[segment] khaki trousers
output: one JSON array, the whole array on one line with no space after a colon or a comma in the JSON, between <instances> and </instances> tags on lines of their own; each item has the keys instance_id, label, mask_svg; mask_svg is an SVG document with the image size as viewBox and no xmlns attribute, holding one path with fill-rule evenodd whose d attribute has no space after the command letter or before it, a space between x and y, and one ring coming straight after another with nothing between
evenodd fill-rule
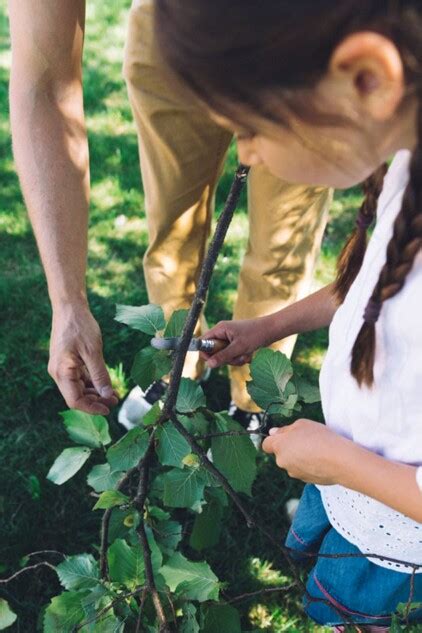
<instances>
[{"instance_id":1,"label":"khaki trousers","mask_svg":"<svg viewBox=\"0 0 422 633\"><path fill-rule=\"evenodd\" d=\"M150 301L162 306L167 314L178 308L189 306L195 291L199 270L204 256L212 218L215 189L232 136L228 131L216 125L182 88L168 85L152 41L153 23L152 0L134 0L129 17L129 29L125 52L124 75L138 132L141 168L149 235L149 246L144 259L144 272ZM267 315L305 296L309 290L332 196L327 189L289 185L272 176L265 168L258 166L251 169L248 186L250 233L246 254L241 269L234 318L241 319ZM247 392L245 382L249 377L249 368L230 368L232 398L238 407L251 411L257 410ZM184 374L194 378L201 372L197 356L189 353ZM296 338L292 337L272 346L290 356Z\"/></svg>"}]
</instances>

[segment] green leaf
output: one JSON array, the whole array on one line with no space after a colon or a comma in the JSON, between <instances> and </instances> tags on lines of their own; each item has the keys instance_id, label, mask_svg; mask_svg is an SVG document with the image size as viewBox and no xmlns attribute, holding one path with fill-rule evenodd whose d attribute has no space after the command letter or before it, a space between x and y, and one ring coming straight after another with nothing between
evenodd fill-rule
<instances>
[{"instance_id":1,"label":"green leaf","mask_svg":"<svg viewBox=\"0 0 422 633\"><path fill-rule=\"evenodd\" d=\"M88 475L87 482L96 492L101 492L115 488L122 477L124 473L120 471L111 472L111 468L109 463L94 466Z\"/></svg>"},{"instance_id":2,"label":"green leaf","mask_svg":"<svg viewBox=\"0 0 422 633\"><path fill-rule=\"evenodd\" d=\"M58 485L63 484L79 471L85 463L91 454L91 450L85 447L65 448L60 455L56 459L49 471L46 478Z\"/></svg>"},{"instance_id":3,"label":"green leaf","mask_svg":"<svg viewBox=\"0 0 422 633\"><path fill-rule=\"evenodd\" d=\"M206 481L200 470L196 469L186 469L182 470L174 469L164 474L163 478L164 484L164 491L163 500L165 505L169 507L183 507L190 508L197 505L202 502L203 498Z\"/></svg>"},{"instance_id":4,"label":"green leaf","mask_svg":"<svg viewBox=\"0 0 422 633\"><path fill-rule=\"evenodd\" d=\"M145 529L149 546L151 551L151 561L154 572L157 573L160 568L161 568L163 560L163 556L161 551L155 539L154 533L150 527L146 526Z\"/></svg>"},{"instance_id":5,"label":"green leaf","mask_svg":"<svg viewBox=\"0 0 422 633\"><path fill-rule=\"evenodd\" d=\"M142 419L143 426L150 426L156 423L160 416L162 411L162 407L160 401L157 401Z\"/></svg>"},{"instance_id":6,"label":"green leaf","mask_svg":"<svg viewBox=\"0 0 422 633\"><path fill-rule=\"evenodd\" d=\"M192 603L188 603L183 606L183 618L181 624L179 628L179 633L200 633L200 628L196 616L196 607Z\"/></svg>"},{"instance_id":7,"label":"green leaf","mask_svg":"<svg viewBox=\"0 0 422 633\"><path fill-rule=\"evenodd\" d=\"M175 521L168 520L166 521L161 521L158 526L155 532L155 537L158 545L163 553L169 556L173 554L182 538L182 528L181 524Z\"/></svg>"},{"instance_id":8,"label":"green leaf","mask_svg":"<svg viewBox=\"0 0 422 633\"><path fill-rule=\"evenodd\" d=\"M313 404L321 401L321 397L320 391L318 385L313 385L309 383L300 377L296 377L295 380L296 387L298 394L300 400L307 404Z\"/></svg>"},{"instance_id":9,"label":"green leaf","mask_svg":"<svg viewBox=\"0 0 422 633\"><path fill-rule=\"evenodd\" d=\"M143 427L136 427L127 433L116 443L107 450L107 459L111 466L112 472L119 471L126 471L137 465L139 461L144 455L147 449L149 440L149 434Z\"/></svg>"},{"instance_id":10,"label":"green leaf","mask_svg":"<svg viewBox=\"0 0 422 633\"><path fill-rule=\"evenodd\" d=\"M176 407L177 411L181 413L190 413L196 411L197 409L206 405L206 401L204 393L200 385L196 382L188 378L182 378L177 398Z\"/></svg>"},{"instance_id":11,"label":"green leaf","mask_svg":"<svg viewBox=\"0 0 422 633\"><path fill-rule=\"evenodd\" d=\"M81 633L95 633L95 627L96 611L105 606L109 605L112 599L108 593L107 589L103 585L97 584L86 596L81 598L81 603L84 613L84 618L83 622L87 623L81 627Z\"/></svg>"},{"instance_id":12,"label":"green leaf","mask_svg":"<svg viewBox=\"0 0 422 633\"><path fill-rule=\"evenodd\" d=\"M223 510L223 506L218 496L213 494L213 489L209 489L206 495L207 503L200 514L196 516L190 538L189 544L198 551L214 546L218 543L220 536L222 524Z\"/></svg>"},{"instance_id":13,"label":"green leaf","mask_svg":"<svg viewBox=\"0 0 422 633\"><path fill-rule=\"evenodd\" d=\"M204 622L202 633L220 633L223 631L230 631L230 633L241 633L241 624L239 612L234 608L228 605L214 605L205 607Z\"/></svg>"},{"instance_id":14,"label":"green leaf","mask_svg":"<svg viewBox=\"0 0 422 633\"><path fill-rule=\"evenodd\" d=\"M292 365L288 358L280 352L269 349L261 349L254 357L251 364L251 371L252 381L247 383L247 388L249 393L258 406L262 407L265 411L272 404L283 404L285 400L284 390L293 373Z\"/></svg>"},{"instance_id":15,"label":"green leaf","mask_svg":"<svg viewBox=\"0 0 422 633\"><path fill-rule=\"evenodd\" d=\"M131 376L136 383L145 391L154 380L155 372L154 358L155 358L157 351L151 347L146 347L136 354L131 372Z\"/></svg>"},{"instance_id":16,"label":"green leaf","mask_svg":"<svg viewBox=\"0 0 422 633\"><path fill-rule=\"evenodd\" d=\"M173 361L168 352L163 350L157 351L156 349L156 354L154 358L154 369L155 367L154 376L154 380L159 380L165 376L169 374L172 368Z\"/></svg>"},{"instance_id":17,"label":"green leaf","mask_svg":"<svg viewBox=\"0 0 422 633\"><path fill-rule=\"evenodd\" d=\"M189 311L185 309L179 309L172 314L164 332L164 337L177 337L181 336L187 316Z\"/></svg>"},{"instance_id":18,"label":"green leaf","mask_svg":"<svg viewBox=\"0 0 422 633\"><path fill-rule=\"evenodd\" d=\"M167 352L157 350L152 347L146 347L139 352L135 357L131 372L131 376L136 383L145 391L153 381L159 380L170 372L172 365L172 361Z\"/></svg>"},{"instance_id":19,"label":"green leaf","mask_svg":"<svg viewBox=\"0 0 422 633\"><path fill-rule=\"evenodd\" d=\"M97 415L92 415L76 410L68 410L60 413L64 420L64 424L71 439L75 442L93 448L98 448L111 442L111 438L109 434L108 422L103 416Z\"/></svg>"},{"instance_id":20,"label":"green leaf","mask_svg":"<svg viewBox=\"0 0 422 633\"><path fill-rule=\"evenodd\" d=\"M256 450L250 438L246 435L238 436L214 437L211 444L214 465L219 469L236 491L251 495L251 487L256 475ZM216 414L216 426L218 432L235 431L242 432L243 428L230 417L226 414Z\"/></svg>"},{"instance_id":21,"label":"green leaf","mask_svg":"<svg viewBox=\"0 0 422 633\"><path fill-rule=\"evenodd\" d=\"M130 546L124 539L116 539L113 544L109 547L107 556L110 576L111 581L123 584L129 587L132 586L142 585L145 581L144 569L145 571L143 554L140 545Z\"/></svg>"},{"instance_id":22,"label":"green leaf","mask_svg":"<svg viewBox=\"0 0 422 633\"><path fill-rule=\"evenodd\" d=\"M126 504L130 501L129 497L120 492L116 490L107 490L102 492L98 500L94 506L92 510L102 509L106 509Z\"/></svg>"},{"instance_id":23,"label":"green leaf","mask_svg":"<svg viewBox=\"0 0 422 633\"><path fill-rule=\"evenodd\" d=\"M56 571L63 587L68 590L75 589L83 589L93 587L99 583L99 576L98 565L92 555L88 554L79 555L68 557L56 567Z\"/></svg>"},{"instance_id":24,"label":"green leaf","mask_svg":"<svg viewBox=\"0 0 422 633\"><path fill-rule=\"evenodd\" d=\"M201 411L197 411L189 416L185 415L180 415L178 420L182 423L186 430L195 435L206 435L209 431L209 422Z\"/></svg>"},{"instance_id":25,"label":"green leaf","mask_svg":"<svg viewBox=\"0 0 422 633\"><path fill-rule=\"evenodd\" d=\"M52 599L45 612L44 619L44 626L43 633L73 633L75 626L82 622L84 618L84 612L81 603L81 598L83 594L75 592L65 592L60 595Z\"/></svg>"},{"instance_id":26,"label":"green leaf","mask_svg":"<svg viewBox=\"0 0 422 633\"><path fill-rule=\"evenodd\" d=\"M4 599L0 598L0 630L3 630L9 627L16 621L17 617L15 613L11 610L8 604Z\"/></svg>"},{"instance_id":27,"label":"green leaf","mask_svg":"<svg viewBox=\"0 0 422 633\"><path fill-rule=\"evenodd\" d=\"M147 334L153 336L159 331L164 329L166 324L165 323L164 314L161 307L153 304L137 307L133 306L121 305L116 305L116 313L115 320Z\"/></svg>"},{"instance_id":28,"label":"green leaf","mask_svg":"<svg viewBox=\"0 0 422 633\"><path fill-rule=\"evenodd\" d=\"M188 443L170 421L159 428L156 435L158 441L157 452L160 463L167 466L183 467L182 461L185 456L190 453L190 447Z\"/></svg>"},{"instance_id":29,"label":"green leaf","mask_svg":"<svg viewBox=\"0 0 422 633\"><path fill-rule=\"evenodd\" d=\"M208 600L217 600L219 592L219 583L217 578L207 563L191 562L178 552L174 554L160 570L167 584L172 592L176 592L185 599L196 600L200 602Z\"/></svg>"},{"instance_id":30,"label":"green leaf","mask_svg":"<svg viewBox=\"0 0 422 633\"><path fill-rule=\"evenodd\" d=\"M156 519L161 522L170 519L171 515L171 514L156 506L149 506L148 509L148 515L153 518Z\"/></svg>"}]
</instances>

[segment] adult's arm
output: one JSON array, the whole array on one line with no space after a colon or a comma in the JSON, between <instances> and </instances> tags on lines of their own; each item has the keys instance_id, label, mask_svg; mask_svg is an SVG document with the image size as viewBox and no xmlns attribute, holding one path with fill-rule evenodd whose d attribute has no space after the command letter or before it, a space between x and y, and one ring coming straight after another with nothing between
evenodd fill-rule
<instances>
[{"instance_id":1,"label":"adult's arm","mask_svg":"<svg viewBox=\"0 0 422 633\"><path fill-rule=\"evenodd\" d=\"M10 106L14 154L20 181L46 275L53 314L49 369L68 405L90 413L106 413L115 402L108 373L103 359L101 333L88 305L85 280L87 253L87 236L89 193L89 159L83 107L82 78L82 59L85 13L85 0L9 0L9 8L12 48L12 65L10 85Z\"/></svg>"}]
</instances>

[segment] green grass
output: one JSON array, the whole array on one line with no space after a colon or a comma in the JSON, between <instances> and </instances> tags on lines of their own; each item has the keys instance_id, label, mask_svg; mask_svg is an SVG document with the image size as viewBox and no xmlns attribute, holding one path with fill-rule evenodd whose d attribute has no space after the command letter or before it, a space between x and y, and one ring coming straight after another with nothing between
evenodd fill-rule
<instances>
[{"instance_id":1,"label":"green grass","mask_svg":"<svg viewBox=\"0 0 422 633\"><path fill-rule=\"evenodd\" d=\"M58 414L65 406L47 371L50 312L45 281L13 166L8 118L7 84L10 59L7 19L3 2L0 6L0 360L1 395L0 412L0 565L6 575L19 567L22 556L40 549L57 549L71 555L91 548L98 540L98 513L92 513L83 473L62 487L56 487L44 478L51 464L67 442ZM107 363L126 385L137 336L114 323L114 303L144 304L147 298L141 263L147 244L144 199L139 176L136 135L121 75L124 28L129 0L119 3L92 1L88 3L88 17L85 59L85 99L90 142L92 182L89 273L90 303L103 331ZM220 546L209 555L216 573L230 584L232 595L290 581L290 575L269 544L242 523L233 511ZM210 324L230 315L236 291L237 275L247 238L246 206L244 198L232 226L213 280L206 314ZM282 538L287 528L283 507L287 498L300 494L301 486L278 470L270 459L262 458L251 506L255 515ZM297 592L286 596L256 600L241 605L245 629L299 632L323 630L310 624L302 614ZM19 621L10 631L29 633L35 631L38 611L59 588L53 573L42 569L11 584L1 592L19 614ZM360 193L350 192L337 196L321 254L317 276L318 284L332 279L336 255L352 223ZM294 358L305 374L315 379L328 340L325 331L300 337ZM230 400L226 370L215 373L206 388L212 407L223 410ZM221 210L237 159L232 147L217 195L217 213ZM115 412L110 417L115 439L121 434ZM321 411L315 406L307 415L321 418ZM127 220L120 228L115 224L120 215Z\"/></svg>"}]
</instances>

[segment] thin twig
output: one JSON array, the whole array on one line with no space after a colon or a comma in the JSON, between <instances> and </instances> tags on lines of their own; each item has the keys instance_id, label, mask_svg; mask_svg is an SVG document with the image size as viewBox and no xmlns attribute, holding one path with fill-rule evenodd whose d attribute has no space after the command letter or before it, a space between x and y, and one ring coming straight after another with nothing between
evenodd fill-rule
<instances>
[{"instance_id":1,"label":"thin twig","mask_svg":"<svg viewBox=\"0 0 422 633\"><path fill-rule=\"evenodd\" d=\"M147 592L146 588L144 588L141 595L141 602L140 602L138 614L136 626L135 633L141 633L141 620L144 606L146 598Z\"/></svg>"},{"instance_id":2,"label":"thin twig","mask_svg":"<svg viewBox=\"0 0 422 633\"><path fill-rule=\"evenodd\" d=\"M230 604L250 599L265 594L270 594L283 592L284 593L296 588L298 587L295 582L285 586L279 587L264 588L253 592L245 593L235 597L227 599L226 602ZM224 606L224 603L221 603L221 606Z\"/></svg>"},{"instance_id":3,"label":"thin twig","mask_svg":"<svg viewBox=\"0 0 422 633\"><path fill-rule=\"evenodd\" d=\"M155 609L160 625L160 633L171 633L171 629L158 592L156 587L152 563L152 555L145 528L145 522L144 518L145 504L148 492L150 466L154 452L154 432L153 432L146 452L139 467L140 473L139 483L136 495L133 501L134 506L138 512L140 517L140 522L137 528L137 531L142 549L144 558L146 582L146 586L151 595Z\"/></svg>"},{"instance_id":4,"label":"thin twig","mask_svg":"<svg viewBox=\"0 0 422 633\"><path fill-rule=\"evenodd\" d=\"M42 562L26 567L18 571L11 576L5 579L0 579L0 585L7 584L26 572L42 567L46 567L56 572L56 568L51 564L43 560Z\"/></svg>"},{"instance_id":5,"label":"thin twig","mask_svg":"<svg viewBox=\"0 0 422 633\"><path fill-rule=\"evenodd\" d=\"M26 555L29 558L33 556L40 555L48 554L52 554L60 556L65 559L67 555L62 552L55 550L41 550L39 551L32 552Z\"/></svg>"},{"instance_id":6,"label":"thin twig","mask_svg":"<svg viewBox=\"0 0 422 633\"><path fill-rule=\"evenodd\" d=\"M90 618L86 619L81 623L75 627L75 633L91 623L99 621L102 615L103 615L116 606L120 602L128 598L138 595L141 591L145 591L146 587L138 587L136 590L122 594L116 597L111 603L104 607L93 616Z\"/></svg>"}]
</instances>

